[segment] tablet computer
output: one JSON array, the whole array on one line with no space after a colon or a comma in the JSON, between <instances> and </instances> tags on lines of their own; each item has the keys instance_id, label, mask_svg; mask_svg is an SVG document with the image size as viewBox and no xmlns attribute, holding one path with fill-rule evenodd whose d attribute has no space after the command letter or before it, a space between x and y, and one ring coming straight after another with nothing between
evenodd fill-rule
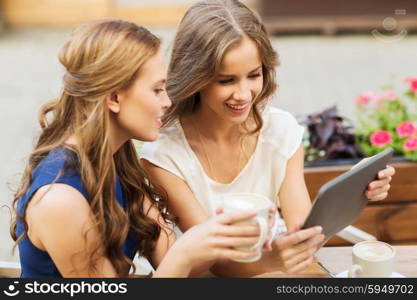
<instances>
[{"instance_id":1,"label":"tablet computer","mask_svg":"<svg viewBox=\"0 0 417 300\"><path fill-rule=\"evenodd\" d=\"M389 161L393 154L393 149L389 148L364 161L350 170L344 173L323 185L320 189L313 204L310 212L302 228L307 228L318 225L322 226L326 241L334 235L355 221L360 215L363 209L367 204L368 200L365 195L365 191L370 182L376 179L379 171L385 169Z\"/></svg>"}]
</instances>

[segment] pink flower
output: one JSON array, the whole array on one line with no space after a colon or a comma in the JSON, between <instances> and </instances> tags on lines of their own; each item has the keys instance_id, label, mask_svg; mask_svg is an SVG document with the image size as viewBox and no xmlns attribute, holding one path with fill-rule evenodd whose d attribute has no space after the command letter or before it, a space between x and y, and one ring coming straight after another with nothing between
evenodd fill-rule
<instances>
[{"instance_id":1,"label":"pink flower","mask_svg":"<svg viewBox=\"0 0 417 300\"><path fill-rule=\"evenodd\" d=\"M269 97L264 99L264 104L267 105L271 103L272 101L272 97Z\"/></svg>"},{"instance_id":2,"label":"pink flower","mask_svg":"<svg viewBox=\"0 0 417 300\"><path fill-rule=\"evenodd\" d=\"M409 77L411 78L407 78L406 81L409 82L410 86L409 85L409 90L414 93L417 93L417 77Z\"/></svg>"},{"instance_id":3,"label":"pink flower","mask_svg":"<svg viewBox=\"0 0 417 300\"><path fill-rule=\"evenodd\" d=\"M397 97L396 92L392 90L388 90L375 97L374 98L374 102L375 104L379 104L380 101L384 99L387 100L395 100Z\"/></svg>"},{"instance_id":4,"label":"pink flower","mask_svg":"<svg viewBox=\"0 0 417 300\"><path fill-rule=\"evenodd\" d=\"M364 105L370 102L374 96L374 93L372 91L368 91L363 93L356 98L356 105Z\"/></svg>"},{"instance_id":5,"label":"pink flower","mask_svg":"<svg viewBox=\"0 0 417 300\"><path fill-rule=\"evenodd\" d=\"M407 137L412 135L417 132L417 130L413 122L409 121L403 121L397 126L396 131L398 134L400 138Z\"/></svg>"},{"instance_id":6,"label":"pink flower","mask_svg":"<svg viewBox=\"0 0 417 300\"><path fill-rule=\"evenodd\" d=\"M393 100L395 100L397 97L396 93L394 93L396 92L392 90L388 90L386 91L385 91L383 95L384 99Z\"/></svg>"},{"instance_id":7,"label":"pink flower","mask_svg":"<svg viewBox=\"0 0 417 300\"><path fill-rule=\"evenodd\" d=\"M415 136L411 136L404 142L403 147L405 151L412 151L417 150L417 137Z\"/></svg>"},{"instance_id":8,"label":"pink flower","mask_svg":"<svg viewBox=\"0 0 417 300\"><path fill-rule=\"evenodd\" d=\"M389 131L381 130L377 130L371 135L370 140L370 141L373 146L377 146L380 147L385 146L391 143L392 141L392 137L390 132Z\"/></svg>"}]
</instances>

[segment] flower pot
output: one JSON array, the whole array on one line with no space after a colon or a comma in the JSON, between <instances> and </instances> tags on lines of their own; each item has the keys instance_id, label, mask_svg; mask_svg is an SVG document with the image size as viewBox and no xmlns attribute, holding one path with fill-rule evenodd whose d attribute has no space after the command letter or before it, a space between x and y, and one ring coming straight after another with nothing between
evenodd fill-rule
<instances>
[{"instance_id":1,"label":"flower pot","mask_svg":"<svg viewBox=\"0 0 417 300\"><path fill-rule=\"evenodd\" d=\"M305 162L304 165L305 168L316 167L337 166L345 166L349 165L352 166L359 162L363 158L352 158L348 159L344 159L326 160L319 161ZM412 162L412 161L403 156L393 156L390 161L391 163L402 162Z\"/></svg>"}]
</instances>

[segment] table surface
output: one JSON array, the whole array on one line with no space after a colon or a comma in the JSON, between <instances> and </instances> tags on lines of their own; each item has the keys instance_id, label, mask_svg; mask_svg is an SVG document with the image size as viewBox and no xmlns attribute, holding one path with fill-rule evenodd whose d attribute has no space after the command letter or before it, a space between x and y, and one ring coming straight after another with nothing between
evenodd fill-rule
<instances>
[{"instance_id":1,"label":"table surface","mask_svg":"<svg viewBox=\"0 0 417 300\"><path fill-rule=\"evenodd\" d=\"M317 261L321 262L322 265L333 274L335 275L348 269L352 263L352 247L322 247L316 254ZM417 277L417 245L411 246L394 246L396 253L394 264L394 271L408 277ZM317 263L313 263L309 268L298 274L286 274L280 271L261 274L255 277L267 278L286 277L329 277L326 273Z\"/></svg>"}]
</instances>

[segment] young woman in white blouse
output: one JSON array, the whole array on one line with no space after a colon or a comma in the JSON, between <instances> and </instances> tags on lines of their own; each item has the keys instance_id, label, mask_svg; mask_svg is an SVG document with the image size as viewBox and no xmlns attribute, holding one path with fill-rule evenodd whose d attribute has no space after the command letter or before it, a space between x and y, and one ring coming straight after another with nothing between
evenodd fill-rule
<instances>
[{"instance_id":1,"label":"young woman in white blouse","mask_svg":"<svg viewBox=\"0 0 417 300\"><path fill-rule=\"evenodd\" d=\"M258 17L241 2L229 0L210 0L196 3L187 12L181 22L174 43L167 81L167 92L174 104L167 111L161 136L156 142L145 144L141 154L142 162L154 181L163 187L168 193L168 204L172 212L179 217L179 227L183 231L203 222L216 213L216 198L224 193L237 192L257 193L267 197L279 207L288 231L272 240L272 251L266 252L258 262L244 264L228 261L219 261L214 266L206 265L216 274L226 276L248 276L262 272L281 270L296 272L309 266L323 239L320 229L314 228L299 230L312 205L304 180L303 169L303 150L302 141L303 129L290 113L266 105L266 101L276 90L275 69L278 64L278 57L271 45L264 27ZM380 173L379 179L371 183L365 195L371 200L381 200L386 198L394 168L388 167Z\"/></svg>"}]
</instances>

